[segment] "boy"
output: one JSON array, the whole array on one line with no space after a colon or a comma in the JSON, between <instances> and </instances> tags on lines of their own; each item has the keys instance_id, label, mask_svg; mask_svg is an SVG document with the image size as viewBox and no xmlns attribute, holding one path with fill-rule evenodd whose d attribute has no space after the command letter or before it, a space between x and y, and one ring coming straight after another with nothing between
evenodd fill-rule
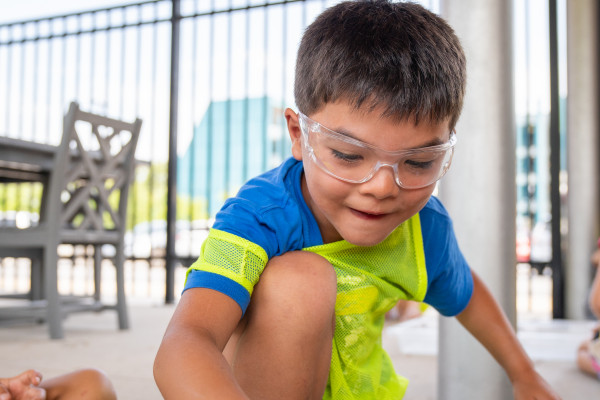
<instances>
[{"instance_id":1,"label":"boy","mask_svg":"<svg viewBox=\"0 0 600 400\"><path fill-rule=\"evenodd\" d=\"M295 96L299 112L284 111L294 156L277 168L248 182L219 212L197 262L189 270L184 291L156 357L154 374L163 396L169 399L398 399L403 397L408 381L396 375L389 358L381 346L381 333L386 313L401 299L424 301L446 315L455 315L487 347L509 374L517 399L557 398L534 369L506 320L480 279L471 272L457 246L449 218L440 202L431 196L436 183L450 166L456 136L453 131L461 110L465 86L465 58L459 42L448 24L416 3L344 2L326 10L307 28L299 48L296 67Z\"/></svg>"}]
</instances>

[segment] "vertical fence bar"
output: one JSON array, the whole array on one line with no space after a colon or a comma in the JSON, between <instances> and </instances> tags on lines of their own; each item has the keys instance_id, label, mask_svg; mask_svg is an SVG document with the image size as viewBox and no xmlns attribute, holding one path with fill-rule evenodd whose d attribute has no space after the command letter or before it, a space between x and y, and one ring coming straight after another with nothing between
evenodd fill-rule
<instances>
[{"instance_id":1,"label":"vertical fence bar","mask_svg":"<svg viewBox=\"0 0 600 400\"><path fill-rule=\"evenodd\" d=\"M75 58L76 62L74 83L75 82L74 92L76 97L79 98L81 94L82 85L81 84L81 71L82 67L81 62L81 46L82 34L80 33L82 29L82 17L80 14L77 18L77 30L75 47Z\"/></svg>"},{"instance_id":2,"label":"vertical fence bar","mask_svg":"<svg viewBox=\"0 0 600 400\"><path fill-rule=\"evenodd\" d=\"M156 103L154 93L156 89L156 84L158 76L157 66L158 60L158 54L156 46L151 46L151 53L150 60L152 60L151 65L151 73L153 85L153 94L150 108L151 110L152 126L153 131L156 126L157 116ZM148 180L148 191L149 195L147 200L149 201L148 212L148 220L150 224L148 226L148 234L151 235L151 224L154 218L154 202L155 176L155 169L151 165ZM154 10L154 19L155 21L153 25L153 43L157 43L158 39L158 30L157 26L158 14L158 7L156 4ZM154 152L155 144L155 134L150 135L151 140L150 147L152 153ZM152 255L152 250L150 256Z\"/></svg>"},{"instance_id":3,"label":"vertical fence bar","mask_svg":"<svg viewBox=\"0 0 600 400\"><path fill-rule=\"evenodd\" d=\"M90 87L89 94L87 101L88 105L92 103L92 98L94 91L94 79L96 67L96 63L95 61L96 55L97 35L94 33L97 28L97 12L93 12L91 16L91 22L92 30L90 34L90 39L91 43L90 48L90 64L89 87Z\"/></svg>"},{"instance_id":4,"label":"vertical fence bar","mask_svg":"<svg viewBox=\"0 0 600 400\"><path fill-rule=\"evenodd\" d=\"M139 23L136 30L136 48L137 50L135 64L135 70L136 88L134 95L133 103L135 104L135 114L138 115L140 109L139 104L141 85L141 70L140 63L142 52L142 39L141 31L142 29ZM131 221L131 226L133 227L138 219L137 208L139 192L138 185L133 185L130 192L131 199L130 203L134 206L129 208L128 221ZM138 16L137 20L142 21L142 6L138 4L137 8ZM133 181L136 182L136 173L134 173Z\"/></svg>"},{"instance_id":5,"label":"vertical fence bar","mask_svg":"<svg viewBox=\"0 0 600 400\"><path fill-rule=\"evenodd\" d=\"M62 56L60 63L59 63L61 71L60 72L60 82L59 87L61 87L60 93L58 95L58 100L59 108L61 111L65 110L65 95L67 91L67 81L65 75L65 70L67 67L67 46L68 37L66 33L67 31L67 17L60 18L62 25L64 35L61 41L62 46L61 47L62 52L61 56Z\"/></svg>"},{"instance_id":6,"label":"vertical fence bar","mask_svg":"<svg viewBox=\"0 0 600 400\"><path fill-rule=\"evenodd\" d=\"M38 105L38 93L36 89L38 87L38 83L39 73L37 72L39 68L39 29L39 22L35 22L35 39L34 46L33 73L32 96L32 103L35 115ZM37 118L32 118L32 128L33 140L35 140L36 134L38 128L37 123Z\"/></svg>"},{"instance_id":7,"label":"vertical fence bar","mask_svg":"<svg viewBox=\"0 0 600 400\"><path fill-rule=\"evenodd\" d=\"M249 146L249 137L250 131L249 126L250 120L249 116L250 78L250 68L248 67L244 70L245 75L244 80L245 88L244 92L245 96L243 107L244 111L243 128L243 135L242 139L243 143L242 154L242 180L245 181L249 179L249 157L248 152ZM245 37L245 48L250 49L250 38L251 32L250 28L251 24L250 13L252 12L248 8L245 13L246 18ZM248 65L248 55L246 55L245 61ZM249 0L247 0L246 5L250 5Z\"/></svg>"},{"instance_id":8,"label":"vertical fence bar","mask_svg":"<svg viewBox=\"0 0 600 400\"><path fill-rule=\"evenodd\" d=\"M121 35L121 63L119 73L119 77L120 87L123 88L125 84L125 77L126 73L125 70L127 53L126 44L127 41L126 34L125 20L126 20L125 8L121 9L123 21L123 25L119 31ZM119 115L122 116L124 111L125 97L124 91L120 91L119 106L118 108L120 113Z\"/></svg>"},{"instance_id":9,"label":"vertical fence bar","mask_svg":"<svg viewBox=\"0 0 600 400\"><path fill-rule=\"evenodd\" d=\"M46 131L45 139L46 143L50 141L51 114L52 106L52 95L51 97L52 89L53 63L53 53L54 55L53 47L52 32L46 39L47 53L48 62L47 60L48 69L45 72L46 79L47 83L46 88L46 104L47 106L45 111L46 115L45 122L45 133ZM51 20L48 21L49 27L52 27Z\"/></svg>"},{"instance_id":10,"label":"vertical fence bar","mask_svg":"<svg viewBox=\"0 0 600 400\"><path fill-rule=\"evenodd\" d=\"M264 8L264 41L263 45L264 55L263 88L263 105L262 109L263 127L263 149L262 170L266 170L269 164L268 159L271 150L269 146L268 136L266 132L268 128L268 96L269 88L268 90L269 54L269 8Z\"/></svg>"},{"instance_id":11,"label":"vertical fence bar","mask_svg":"<svg viewBox=\"0 0 600 400\"><path fill-rule=\"evenodd\" d=\"M21 133L23 130L23 118L24 120L23 112L25 97L25 75L26 73L25 68L21 68L21 71L19 75L19 83L17 84L19 95L19 109L17 110L16 131ZM27 42L23 41L20 47L20 62L22 66L26 66L26 43ZM26 29L26 25L20 26L24 32Z\"/></svg>"},{"instance_id":12,"label":"vertical fence bar","mask_svg":"<svg viewBox=\"0 0 600 400\"><path fill-rule=\"evenodd\" d=\"M286 109L287 95L287 90L288 86L287 81L287 43L288 39L287 30L289 26L288 21L288 7L283 7L282 30L282 71L281 94L281 109L277 116L282 132L282 137L279 141L279 157L283 160L286 154L286 143L285 139L286 133L286 124L284 119L281 114Z\"/></svg>"},{"instance_id":13,"label":"vertical fence bar","mask_svg":"<svg viewBox=\"0 0 600 400\"><path fill-rule=\"evenodd\" d=\"M206 147L207 149L206 154L207 160L205 197L206 199L206 215L209 216L212 214L212 182L213 182L211 170L213 163L213 122L215 110L212 104L213 94L213 80L214 62L215 46L214 42L215 34L215 25L212 17L209 17L209 32L207 40L209 48L208 69L208 86L207 90L208 96L207 123L206 136L207 134ZM211 10L215 8L214 0L211 4Z\"/></svg>"},{"instance_id":14,"label":"vertical fence bar","mask_svg":"<svg viewBox=\"0 0 600 400\"><path fill-rule=\"evenodd\" d=\"M102 109L105 107L108 108L109 100L110 96L111 78L111 73L110 68L111 64L111 58L112 58L110 53L112 37L111 32L112 32L111 17L111 10L107 10L105 11L107 22L107 29L105 32L105 41L104 45L105 51L105 72L104 99L104 103Z\"/></svg>"},{"instance_id":15,"label":"vertical fence bar","mask_svg":"<svg viewBox=\"0 0 600 400\"><path fill-rule=\"evenodd\" d=\"M195 199L197 195L196 188L196 181L194 171L194 167L197 154L196 150L198 145L195 142L195 138L193 137L191 142L189 170L189 181L188 179L190 201L189 202L189 216L191 229L194 229L193 224L197 217L200 218L203 210L195 210ZM191 106L191 114L193 135L200 132L196 130L196 115L198 108L198 82L196 70L193 70L191 80L192 95ZM198 37L199 27L199 19L195 18L193 21L193 39L192 44L193 46L191 59L194 63L198 62L198 46L195 39ZM189 252L188 256L192 256L192 235L190 235L189 246ZM198 3L195 1L195 9L197 10Z\"/></svg>"},{"instance_id":16,"label":"vertical fence bar","mask_svg":"<svg viewBox=\"0 0 600 400\"><path fill-rule=\"evenodd\" d=\"M550 180L551 216L552 244L552 258L551 263L553 287L553 318L561 319L565 316L564 293L564 275L562 259L561 222L560 177L560 140L559 91L557 21L557 5L556 0L549 0L549 26L550 68Z\"/></svg>"},{"instance_id":17,"label":"vertical fence bar","mask_svg":"<svg viewBox=\"0 0 600 400\"><path fill-rule=\"evenodd\" d=\"M169 141L168 175L167 184L167 229L166 252L166 286L165 301L168 305L174 302L174 288L176 260L175 247L176 223L177 187L177 132L178 110L179 78L179 72L180 24L181 20L180 7L180 0L172 0L171 35L171 62L170 87Z\"/></svg>"},{"instance_id":18,"label":"vertical fence bar","mask_svg":"<svg viewBox=\"0 0 600 400\"><path fill-rule=\"evenodd\" d=\"M13 73L13 67L14 41L14 26L10 25L8 28L9 34L8 42L11 43L8 45L6 61L7 59L6 93L6 115L5 119L6 133L9 134L10 132L11 118L11 114L10 99L13 98L12 89L12 85L11 85Z\"/></svg>"},{"instance_id":19,"label":"vertical fence bar","mask_svg":"<svg viewBox=\"0 0 600 400\"><path fill-rule=\"evenodd\" d=\"M225 103L225 113L224 117L225 121L225 169L223 179L223 185L225 193L229 194L230 188L231 178L231 108L232 86L231 82L232 78L232 69L231 67L233 55L232 44L232 36L233 32L232 23L232 15L230 11L227 15L227 49L225 85L224 93L227 93L227 99ZM229 0L229 7L233 6Z\"/></svg>"},{"instance_id":20,"label":"vertical fence bar","mask_svg":"<svg viewBox=\"0 0 600 400\"><path fill-rule=\"evenodd\" d=\"M16 116L16 132L23 132L23 107L25 99L25 78L26 72L25 68L21 68L19 75L19 82L15 85L18 89L19 108L15 114ZM15 197L17 210L23 209L24 185L15 185ZM26 66L26 42L22 41L20 48L20 62L22 66ZM24 35L25 37L26 25L22 25L21 28L23 37ZM18 223L19 214L15 214L15 222Z\"/></svg>"}]
</instances>

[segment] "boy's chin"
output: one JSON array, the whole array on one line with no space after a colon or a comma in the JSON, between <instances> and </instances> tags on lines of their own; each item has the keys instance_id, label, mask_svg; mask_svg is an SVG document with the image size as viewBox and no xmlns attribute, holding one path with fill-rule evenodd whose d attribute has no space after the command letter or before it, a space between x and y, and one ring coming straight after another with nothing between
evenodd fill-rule
<instances>
[{"instance_id":1,"label":"boy's chin","mask_svg":"<svg viewBox=\"0 0 600 400\"><path fill-rule=\"evenodd\" d=\"M352 235L348 235L348 237L344 237L344 240L356 246L363 247L369 247L374 246L384 241L392 232L386 234L370 235L365 235L360 233L356 233Z\"/></svg>"}]
</instances>

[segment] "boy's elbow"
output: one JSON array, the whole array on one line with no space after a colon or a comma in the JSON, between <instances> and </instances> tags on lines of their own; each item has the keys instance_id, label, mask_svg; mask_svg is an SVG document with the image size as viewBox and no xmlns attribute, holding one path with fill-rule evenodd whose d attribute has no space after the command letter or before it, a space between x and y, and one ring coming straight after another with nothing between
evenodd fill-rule
<instances>
[{"instance_id":1,"label":"boy's elbow","mask_svg":"<svg viewBox=\"0 0 600 400\"><path fill-rule=\"evenodd\" d=\"M596 291L595 294L593 291L591 295L590 294L589 305L592 312L596 317L596 318L600 319L600 291Z\"/></svg>"},{"instance_id":2,"label":"boy's elbow","mask_svg":"<svg viewBox=\"0 0 600 400\"><path fill-rule=\"evenodd\" d=\"M162 380L165 361L163 356L164 352L164 344L161 344L157 353L154 360L153 367L153 374L154 380L157 385L160 390L161 388L161 384Z\"/></svg>"},{"instance_id":3,"label":"boy's elbow","mask_svg":"<svg viewBox=\"0 0 600 400\"><path fill-rule=\"evenodd\" d=\"M154 381L161 392L165 397L165 392L173 377L168 375L177 370L176 365L172 365L176 360L177 349L173 348L172 343L168 339L166 335L159 347L154 360L153 367L153 373Z\"/></svg>"},{"instance_id":4,"label":"boy's elbow","mask_svg":"<svg viewBox=\"0 0 600 400\"><path fill-rule=\"evenodd\" d=\"M594 315L600 320L600 267L598 267L595 275L589 295L588 302L590 308Z\"/></svg>"}]
</instances>

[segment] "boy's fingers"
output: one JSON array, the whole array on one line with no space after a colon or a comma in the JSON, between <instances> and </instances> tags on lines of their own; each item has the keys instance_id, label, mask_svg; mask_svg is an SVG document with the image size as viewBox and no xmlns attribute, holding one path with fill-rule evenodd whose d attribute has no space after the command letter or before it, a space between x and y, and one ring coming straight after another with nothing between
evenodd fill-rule
<instances>
[{"instance_id":1,"label":"boy's fingers","mask_svg":"<svg viewBox=\"0 0 600 400\"><path fill-rule=\"evenodd\" d=\"M15 378L19 379L22 384L27 385L32 385L36 386L40 384L42 379L42 374L38 371L31 369L22 373Z\"/></svg>"},{"instance_id":2,"label":"boy's fingers","mask_svg":"<svg viewBox=\"0 0 600 400\"><path fill-rule=\"evenodd\" d=\"M6 387L2 384L0 384L0 400L11 400L12 398Z\"/></svg>"},{"instance_id":3,"label":"boy's fingers","mask_svg":"<svg viewBox=\"0 0 600 400\"><path fill-rule=\"evenodd\" d=\"M46 398L46 392L44 389L37 387L30 387L27 391L25 395L24 400L45 400ZM2 400L1 397L0 400Z\"/></svg>"}]
</instances>

